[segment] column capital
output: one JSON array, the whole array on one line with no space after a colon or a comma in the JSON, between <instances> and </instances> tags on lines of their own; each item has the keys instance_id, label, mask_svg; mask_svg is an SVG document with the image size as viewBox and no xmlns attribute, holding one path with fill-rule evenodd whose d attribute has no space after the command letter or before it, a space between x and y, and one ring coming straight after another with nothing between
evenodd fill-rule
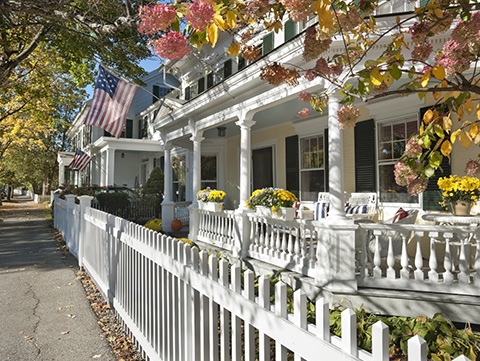
<instances>
[{"instance_id":1,"label":"column capital","mask_svg":"<svg viewBox=\"0 0 480 361\"><path fill-rule=\"evenodd\" d=\"M247 118L243 118L245 119L240 119L236 122L234 123L238 126L244 129L251 129L252 126L256 124L256 121L252 121L254 120Z\"/></svg>"},{"instance_id":2,"label":"column capital","mask_svg":"<svg viewBox=\"0 0 480 361\"><path fill-rule=\"evenodd\" d=\"M190 140L195 143L201 143L205 138L200 135L199 136L197 132L197 135L192 135L192 137L190 137Z\"/></svg>"},{"instance_id":3,"label":"column capital","mask_svg":"<svg viewBox=\"0 0 480 361\"><path fill-rule=\"evenodd\" d=\"M164 152L165 151L171 151L173 147L174 146L170 143L167 143L163 145Z\"/></svg>"}]
</instances>

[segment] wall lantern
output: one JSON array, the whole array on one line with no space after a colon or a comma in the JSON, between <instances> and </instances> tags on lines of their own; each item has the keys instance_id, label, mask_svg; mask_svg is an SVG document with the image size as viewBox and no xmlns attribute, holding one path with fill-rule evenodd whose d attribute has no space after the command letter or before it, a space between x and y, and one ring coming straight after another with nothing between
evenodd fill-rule
<instances>
[{"instance_id":1,"label":"wall lantern","mask_svg":"<svg viewBox=\"0 0 480 361\"><path fill-rule=\"evenodd\" d=\"M226 135L226 127L222 126L218 126L220 127L217 127L218 135L218 137L225 137Z\"/></svg>"},{"instance_id":2,"label":"wall lantern","mask_svg":"<svg viewBox=\"0 0 480 361\"><path fill-rule=\"evenodd\" d=\"M122 151L121 156L122 159L125 158L125 153L123 152Z\"/></svg>"}]
</instances>

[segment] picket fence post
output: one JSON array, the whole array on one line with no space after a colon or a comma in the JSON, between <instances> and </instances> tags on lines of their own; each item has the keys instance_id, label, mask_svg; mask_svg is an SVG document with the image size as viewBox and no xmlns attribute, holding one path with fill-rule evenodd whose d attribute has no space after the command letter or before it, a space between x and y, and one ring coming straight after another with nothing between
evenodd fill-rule
<instances>
[{"instance_id":1,"label":"picket fence post","mask_svg":"<svg viewBox=\"0 0 480 361\"><path fill-rule=\"evenodd\" d=\"M83 267L84 241L85 237L89 236L86 234L87 230L86 224L85 215L86 208L91 206L91 202L94 198L91 196L84 195L78 197L80 204L80 217L78 237L78 251L77 249L79 267Z\"/></svg>"}]
</instances>

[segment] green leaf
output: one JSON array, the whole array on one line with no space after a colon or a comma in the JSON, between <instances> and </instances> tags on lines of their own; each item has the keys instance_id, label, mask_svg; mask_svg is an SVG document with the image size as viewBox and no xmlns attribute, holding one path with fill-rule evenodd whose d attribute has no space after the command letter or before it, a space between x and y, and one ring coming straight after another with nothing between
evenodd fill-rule
<instances>
[{"instance_id":1,"label":"green leaf","mask_svg":"<svg viewBox=\"0 0 480 361\"><path fill-rule=\"evenodd\" d=\"M399 80L400 79L402 75L402 71L398 68L398 65L394 63L393 65L392 63L392 68L390 72L390 74L395 80Z\"/></svg>"},{"instance_id":2,"label":"green leaf","mask_svg":"<svg viewBox=\"0 0 480 361\"><path fill-rule=\"evenodd\" d=\"M430 148L431 144L432 143L430 138L428 134L427 134L424 139L424 144L426 148Z\"/></svg>"},{"instance_id":3,"label":"green leaf","mask_svg":"<svg viewBox=\"0 0 480 361\"><path fill-rule=\"evenodd\" d=\"M436 170L429 165L428 165L424 168L425 176L428 178L432 177L434 175L435 171Z\"/></svg>"},{"instance_id":4,"label":"green leaf","mask_svg":"<svg viewBox=\"0 0 480 361\"><path fill-rule=\"evenodd\" d=\"M434 152L430 155L429 164L435 169L439 167L443 159L443 156L438 152Z\"/></svg>"}]
</instances>

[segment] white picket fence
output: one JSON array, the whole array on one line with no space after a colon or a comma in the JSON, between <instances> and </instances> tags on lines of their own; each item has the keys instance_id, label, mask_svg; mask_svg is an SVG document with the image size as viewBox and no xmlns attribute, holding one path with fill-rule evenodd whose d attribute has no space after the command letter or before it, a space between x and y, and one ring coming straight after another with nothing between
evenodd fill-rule
<instances>
[{"instance_id":1,"label":"white picket fence","mask_svg":"<svg viewBox=\"0 0 480 361\"><path fill-rule=\"evenodd\" d=\"M356 315L350 308L342 313L342 338L330 334L328 303L321 299L316 302L316 324L307 323L307 297L300 289L294 293L294 314L287 311L287 287L280 282L275 285L275 303L270 304L270 279L264 276L258 279L258 296L254 288L254 274L247 269L242 276L240 266L231 266L225 261L189 245L120 218L86 206L91 197L83 196L78 206L71 197L66 201L55 199L54 225L64 237L68 246L107 298L110 304L127 328L147 359L175 361L234 360L274 360L285 361L293 357L297 360L361 360L384 361L389 360L388 327L379 321L373 326L372 353L357 348ZM409 340L409 360L427 361L426 341L416 336ZM467 361L467 357L461 356L455 361Z\"/></svg>"}]
</instances>

